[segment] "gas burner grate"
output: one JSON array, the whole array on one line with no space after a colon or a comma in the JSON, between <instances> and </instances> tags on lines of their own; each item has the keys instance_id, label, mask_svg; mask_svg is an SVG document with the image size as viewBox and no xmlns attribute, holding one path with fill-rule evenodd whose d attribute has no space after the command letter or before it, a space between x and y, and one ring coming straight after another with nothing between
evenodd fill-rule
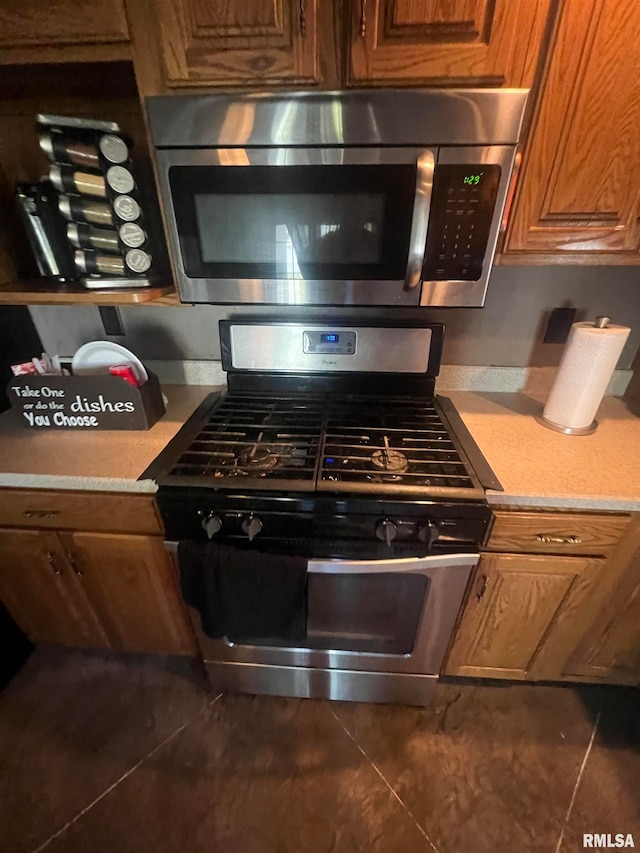
<instances>
[{"instance_id":1,"label":"gas burner grate","mask_svg":"<svg viewBox=\"0 0 640 853\"><path fill-rule=\"evenodd\" d=\"M210 478L221 482L243 479L315 481L323 415L322 399L309 396L278 396L267 394L229 393L179 459L170 473L175 476Z\"/></svg>"},{"instance_id":2,"label":"gas burner grate","mask_svg":"<svg viewBox=\"0 0 640 853\"><path fill-rule=\"evenodd\" d=\"M327 421L320 480L330 483L346 483L401 485L407 487L473 489L474 484L439 414L431 403L401 398L351 398L347 401L334 401L331 405Z\"/></svg>"},{"instance_id":3,"label":"gas burner grate","mask_svg":"<svg viewBox=\"0 0 640 853\"><path fill-rule=\"evenodd\" d=\"M377 491L409 495L427 490L465 497L479 487L432 401L417 398L293 393L287 395L234 391L227 394L171 469L170 476L189 484L213 485L217 488L247 488L273 490L356 492Z\"/></svg>"}]
</instances>

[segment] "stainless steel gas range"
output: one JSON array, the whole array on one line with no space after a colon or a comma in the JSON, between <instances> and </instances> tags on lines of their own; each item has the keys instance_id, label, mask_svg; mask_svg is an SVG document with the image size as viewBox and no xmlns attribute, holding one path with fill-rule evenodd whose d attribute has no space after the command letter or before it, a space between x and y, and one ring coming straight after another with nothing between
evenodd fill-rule
<instances>
[{"instance_id":1,"label":"stainless steel gas range","mask_svg":"<svg viewBox=\"0 0 640 853\"><path fill-rule=\"evenodd\" d=\"M308 559L308 617L306 639L294 646L267 638L246 644L207 636L193 616L205 661L216 686L258 693L414 704L430 701L469 579L493 517L484 497L484 487L500 488L449 400L434 396L444 330L441 325L287 322L238 318L220 322L223 365L228 374L228 391L220 398L203 404L149 471L159 482L158 499L171 551L179 540L214 539L236 546L249 561L253 550Z\"/></svg>"}]
</instances>

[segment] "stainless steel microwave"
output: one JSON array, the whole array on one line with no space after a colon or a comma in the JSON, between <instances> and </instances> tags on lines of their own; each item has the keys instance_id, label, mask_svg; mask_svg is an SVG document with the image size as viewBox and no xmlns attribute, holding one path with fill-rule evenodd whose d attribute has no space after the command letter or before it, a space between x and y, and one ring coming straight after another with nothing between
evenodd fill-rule
<instances>
[{"instance_id":1,"label":"stainless steel microwave","mask_svg":"<svg viewBox=\"0 0 640 853\"><path fill-rule=\"evenodd\" d=\"M310 305L478 306L483 305L527 98L527 90L420 89L270 94L153 97L146 100L176 281L182 302Z\"/></svg>"}]
</instances>

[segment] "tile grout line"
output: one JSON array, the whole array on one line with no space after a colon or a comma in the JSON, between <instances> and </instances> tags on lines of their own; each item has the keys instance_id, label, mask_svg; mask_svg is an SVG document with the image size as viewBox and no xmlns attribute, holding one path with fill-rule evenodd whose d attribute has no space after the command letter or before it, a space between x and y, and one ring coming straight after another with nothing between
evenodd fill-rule
<instances>
[{"instance_id":1,"label":"tile grout line","mask_svg":"<svg viewBox=\"0 0 640 853\"><path fill-rule=\"evenodd\" d=\"M354 737L343 724L339 718L333 710L329 709L332 715L340 727L351 740L375 771L412 821L416 826L427 841L435 853L441 853L418 822L412 813L407 807L402 799L395 790L378 767L372 760Z\"/></svg>"},{"instance_id":2,"label":"tile grout line","mask_svg":"<svg viewBox=\"0 0 640 853\"><path fill-rule=\"evenodd\" d=\"M218 700L224 694L218 693L212 701L207 702L206 706L190 719L171 733L162 741L109 786L89 804L82 809L44 842L35 849L32 853L39 853L47 847L70 827L87 813L99 802L110 793L122 782L135 772L139 767L181 733Z\"/></svg>"},{"instance_id":3,"label":"tile grout line","mask_svg":"<svg viewBox=\"0 0 640 853\"><path fill-rule=\"evenodd\" d=\"M566 813L565 818L556 848L555 853L560 853L561 848L564 836L571 814L577 794L580 783L586 767L595 738L603 710L599 710L596 718L589 742L586 749L579 771L569 805Z\"/></svg>"}]
</instances>

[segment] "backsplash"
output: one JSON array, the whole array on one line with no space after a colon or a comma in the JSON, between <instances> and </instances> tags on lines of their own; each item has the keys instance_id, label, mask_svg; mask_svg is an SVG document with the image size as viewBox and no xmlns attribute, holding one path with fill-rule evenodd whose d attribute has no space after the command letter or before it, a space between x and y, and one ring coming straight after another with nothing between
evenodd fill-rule
<instances>
[{"instance_id":1,"label":"backsplash","mask_svg":"<svg viewBox=\"0 0 640 853\"><path fill-rule=\"evenodd\" d=\"M609 315L614 322L631 326L632 331L619 363L618 368L630 368L640 343L640 267L550 266L546 267L496 267L492 274L485 307L481 309L419 309L355 308L305 309L304 317L354 316L374 318L384 316L416 316L416 309L425 320L444 322L447 327L443 360L445 364L543 367L558 364L563 345L544 344L542 340L550 309L561 306L576 307L576 320L587 320L601 314ZM82 344L93 339L110 339L122 343L144 359L163 360L219 360L218 320L234 314L270 315L288 320L301 315L300 309L274 306L246 306L238 307L201 305L194 309L138 306L120 309L126 333L124 337L105 336L97 307L90 306L54 307L40 306L29 309L47 352L70 355Z\"/></svg>"}]
</instances>

